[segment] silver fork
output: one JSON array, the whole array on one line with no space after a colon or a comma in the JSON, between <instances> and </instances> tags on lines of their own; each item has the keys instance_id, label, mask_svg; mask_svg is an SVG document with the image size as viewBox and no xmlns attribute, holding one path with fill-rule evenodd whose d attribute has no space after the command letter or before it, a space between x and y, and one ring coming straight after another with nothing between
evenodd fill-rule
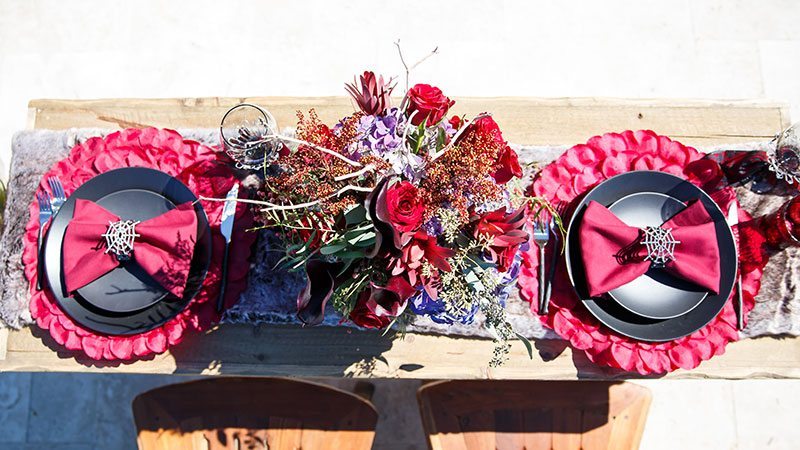
<instances>
[{"instance_id":1,"label":"silver fork","mask_svg":"<svg viewBox=\"0 0 800 450\"><path fill-rule=\"evenodd\" d=\"M547 276L546 285L546 291L543 299L540 304L540 313L544 315L549 314L549 306L552 290L552 286L555 276L559 254L563 244L561 241L561 236L555 222L555 217L551 216L549 223L555 246L551 251L550 264ZM562 226L567 210L568 204L562 201L557 203L556 208L556 212L562 221Z\"/></svg>"},{"instance_id":2,"label":"silver fork","mask_svg":"<svg viewBox=\"0 0 800 450\"><path fill-rule=\"evenodd\" d=\"M42 290L43 269L42 252L42 240L44 227L53 215L51 204L51 198L49 194L45 192L36 193L39 209L39 227L37 239L37 289Z\"/></svg>"},{"instance_id":3,"label":"silver fork","mask_svg":"<svg viewBox=\"0 0 800 450\"><path fill-rule=\"evenodd\" d=\"M539 290L539 309L541 315L543 300L546 291L545 286L545 248L550 239L550 226L549 221L541 217L540 217L535 220L533 230L533 238L539 249L539 264L538 268Z\"/></svg>"},{"instance_id":4,"label":"silver fork","mask_svg":"<svg viewBox=\"0 0 800 450\"><path fill-rule=\"evenodd\" d=\"M52 209L52 214L57 214L61 206L66 202L66 197L64 189L61 180L56 176L48 178L48 183L51 189L53 196L50 202Z\"/></svg>"}]
</instances>

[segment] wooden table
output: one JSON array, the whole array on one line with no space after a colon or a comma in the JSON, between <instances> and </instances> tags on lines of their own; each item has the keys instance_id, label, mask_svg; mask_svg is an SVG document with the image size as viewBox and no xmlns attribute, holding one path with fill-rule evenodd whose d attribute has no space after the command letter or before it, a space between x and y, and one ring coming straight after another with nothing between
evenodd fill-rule
<instances>
[{"instance_id":1,"label":"wooden table","mask_svg":"<svg viewBox=\"0 0 800 450\"><path fill-rule=\"evenodd\" d=\"M47 371L267 375L359 377L537 379L630 378L634 375L606 370L589 362L582 352L573 352L561 341L535 341L537 353L531 361L521 343L514 343L509 361L501 368L491 369L486 366L494 345L490 340L417 334L409 334L403 339L394 339L375 332L338 328L275 326L222 325L201 335L187 336L179 346L164 354L130 364L99 363L63 350L36 327L0 332L0 371ZM786 105L768 102L738 101L643 100L605 99L457 98L455 113L471 115L490 110L510 142L530 144L576 144L602 132L647 128L689 144L704 145L767 140L790 123ZM244 101L268 107L282 127L295 124L295 111L315 108L322 120L329 124L353 111L346 97L305 98L274 98L112 99L84 101L70 100L33 100L29 106L29 127L37 129L64 129L74 127L118 128L152 126L176 128L215 127L228 107ZM678 370L666 376L672 378L800 378L800 338L764 338L744 340L727 346L726 354L705 362L693 371Z\"/></svg>"}]
</instances>

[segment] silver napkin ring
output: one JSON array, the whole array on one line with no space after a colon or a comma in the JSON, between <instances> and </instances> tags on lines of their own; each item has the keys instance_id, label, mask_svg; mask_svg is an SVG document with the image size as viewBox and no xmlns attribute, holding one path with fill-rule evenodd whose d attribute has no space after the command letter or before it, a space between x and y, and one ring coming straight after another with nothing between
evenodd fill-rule
<instances>
[{"instance_id":1,"label":"silver napkin ring","mask_svg":"<svg viewBox=\"0 0 800 450\"><path fill-rule=\"evenodd\" d=\"M105 237L106 247L105 253L111 253L115 255L118 261L126 261L130 259L134 249L134 239L141 236L134 231L136 226L141 221L125 220L120 220L116 222L110 222L106 232L100 236Z\"/></svg>"},{"instance_id":2,"label":"silver napkin ring","mask_svg":"<svg viewBox=\"0 0 800 450\"><path fill-rule=\"evenodd\" d=\"M640 243L646 247L647 255L644 259L645 261L650 260L653 267L662 267L670 261L675 260L674 252L675 246L681 242L675 240L669 228L654 227L648 226L643 229L644 236Z\"/></svg>"}]
</instances>

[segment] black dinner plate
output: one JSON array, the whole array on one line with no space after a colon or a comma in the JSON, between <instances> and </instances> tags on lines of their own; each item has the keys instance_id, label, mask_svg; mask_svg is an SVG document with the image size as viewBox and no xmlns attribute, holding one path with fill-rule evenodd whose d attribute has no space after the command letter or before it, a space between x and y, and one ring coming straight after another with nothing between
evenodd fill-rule
<instances>
[{"instance_id":1,"label":"black dinner plate","mask_svg":"<svg viewBox=\"0 0 800 450\"><path fill-rule=\"evenodd\" d=\"M678 177L663 172L647 171L634 171L618 175L603 182L591 190L576 206L567 231L566 260L569 277L579 297L590 312L602 323L620 334L643 341L660 342L676 339L690 334L706 325L722 310L732 291L737 269L737 254L733 234L723 213L715 202L700 188ZM589 201L595 201L609 208L619 216L626 216L629 221L639 221L632 226L659 225L681 210L681 206L697 199L701 201L714 221L719 249L721 282L719 294L705 293L688 284L667 276L657 269L652 269L644 276L652 281L664 283L660 297L653 297L652 285L625 293L629 296L638 292L639 309L644 301L677 302L660 308L662 312L686 309L685 313L670 318L658 318L646 317L631 310L632 302L624 306L609 296L589 297L585 279L585 271L580 252L579 225ZM680 301L675 301L679 296L686 296Z\"/></svg>"},{"instance_id":2,"label":"black dinner plate","mask_svg":"<svg viewBox=\"0 0 800 450\"><path fill-rule=\"evenodd\" d=\"M141 333L160 326L179 313L200 290L211 258L211 236L207 218L200 202L194 204L197 221L197 239L187 284L182 298L177 298L164 289L135 263L135 258L127 262L70 295L65 291L62 266L62 248L65 231L73 216L76 198L90 200L125 220L146 220L164 213L185 202L194 202L198 199L183 183L167 174L154 169L135 167L117 169L96 176L74 191L51 222L44 244L45 275L49 287L60 306L73 320L94 331L111 335L128 335Z\"/></svg>"}]
</instances>

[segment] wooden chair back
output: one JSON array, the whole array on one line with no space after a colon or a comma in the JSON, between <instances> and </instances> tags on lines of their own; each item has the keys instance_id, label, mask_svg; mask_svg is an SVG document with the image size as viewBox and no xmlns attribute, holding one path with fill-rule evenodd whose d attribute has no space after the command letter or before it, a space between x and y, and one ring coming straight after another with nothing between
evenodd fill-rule
<instances>
[{"instance_id":1,"label":"wooden chair back","mask_svg":"<svg viewBox=\"0 0 800 450\"><path fill-rule=\"evenodd\" d=\"M434 450L511 449L553 449L557 450L578 449L638 449L651 400L650 390L636 384L592 381L553 382L525 381L475 381L445 381L432 383L419 388L418 395L423 424L427 434L430 448Z\"/></svg>"},{"instance_id":2,"label":"wooden chair back","mask_svg":"<svg viewBox=\"0 0 800 450\"><path fill-rule=\"evenodd\" d=\"M332 449L371 449L378 414L370 402L354 394L317 383L278 378L253 378L219 377L165 386L141 394L133 400L133 414L138 433L137 439L140 450L225 450Z\"/></svg>"}]
</instances>

